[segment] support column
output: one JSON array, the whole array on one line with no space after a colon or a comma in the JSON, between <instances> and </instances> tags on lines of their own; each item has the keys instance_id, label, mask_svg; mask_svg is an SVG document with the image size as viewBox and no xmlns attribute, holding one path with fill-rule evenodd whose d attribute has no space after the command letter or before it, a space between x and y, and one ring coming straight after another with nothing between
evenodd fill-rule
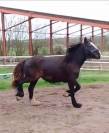
<instances>
[{"instance_id":1,"label":"support column","mask_svg":"<svg viewBox=\"0 0 109 133\"><path fill-rule=\"evenodd\" d=\"M28 27L29 31L29 55L32 56L33 54L33 50L32 37L32 31L31 18L29 16L28 23L29 29Z\"/></svg>"},{"instance_id":2,"label":"support column","mask_svg":"<svg viewBox=\"0 0 109 133\"><path fill-rule=\"evenodd\" d=\"M6 45L6 41L5 30L5 26L4 13L1 13L1 18L2 30L2 46L3 56L6 56L7 54Z\"/></svg>"},{"instance_id":3,"label":"support column","mask_svg":"<svg viewBox=\"0 0 109 133\"><path fill-rule=\"evenodd\" d=\"M69 44L69 23L67 21L67 26L66 30L67 28L66 39L66 48L68 48Z\"/></svg>"},{"instance_id":4,"label":"support column","mask_svg":"<svg viewBox=\"0 0 109 133\"><path fill-rule=\"evenodd\" d=\"M92 40L94 43L94 27L92 25Z\"/></svg>"},{"instance_id":5,"label":"support column","mask_svg":"<svg viewBox=\"0 0 109 133\"><path fill-rule=\"evenodd\" d=\"M49 46L50 54L53 54L53 39L52 26L52 20L50 20L50 35L49 42Z\"/></svg>"},{"instance_id":6,"label":"support column","mask_svg":"<svg viewBox=\"0 0 109 133\"><path fill-rule=\"evenodd\" d=\"M80 41L82 44L82 23L80 26Z\"/></svg>"},{"instance_id":7,"label":"support column","mask_svg":"<svg viewBox=\"0 0 109 133\"><path fill-rule=\"evenodd\" d=\"M104 38L103 29L101 29L101 44L100 42L101 45L100 47L102 51L104 47Z\"/></svg>"}]
</instances>

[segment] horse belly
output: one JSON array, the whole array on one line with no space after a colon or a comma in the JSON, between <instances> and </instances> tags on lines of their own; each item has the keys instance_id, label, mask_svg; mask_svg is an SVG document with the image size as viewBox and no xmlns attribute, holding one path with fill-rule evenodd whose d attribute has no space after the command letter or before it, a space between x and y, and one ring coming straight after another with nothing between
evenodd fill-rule
<instances>
[{"instance_id":1,"label":"horse belly","mask_svg":"<svg viewBox=\"0 0 109 133\"><path fill-rule=\"evenodd\" d=\"M64 73L57 72L59 73L55 72L53 73L49 73L45 74L42 78L47 81L50 82L54 83L57 82L66 82L66 76L62 74Z\"/></svg>"},{"instance_id":2,"label":"horse belly","mask_svg":"<svg viewBox=\"0 0 109 133\"><path fill-rule=\"evenodd\" d=\"M62 63L62 59L61 61L59 56L58 59L59 57L58 61L57 58L49 58L49 61L48 58L43 62L41 68L42 66L42 69L43 73L42 78L50 82L59 82L67 80L66 79L65 73L63 72Z\"/></svg>"}]
</instances>

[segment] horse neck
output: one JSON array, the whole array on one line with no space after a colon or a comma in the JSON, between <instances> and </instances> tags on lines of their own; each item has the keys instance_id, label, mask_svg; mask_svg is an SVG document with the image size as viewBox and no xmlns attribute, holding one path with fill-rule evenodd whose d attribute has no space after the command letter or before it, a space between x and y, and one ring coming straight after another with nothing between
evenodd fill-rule
<instances>
[{"instance_id":1,"label":"horse neck","mask_svg":"<svg viewBox=\"0 0 109 133\"><path fill-rule=\"evenodd\" d=\"M68 63L77 64L79 68L81 67L86 59L85 56L84 51L80 49L81 50L76 51L71 55L66 56L66 61L68 59L67 63L68 61Z\"/></svg>"},{"instance_id":2,"label":"horse neck","mask_svg":"<svg viewBox=\"0 0 109 133\"><path fill-rule=\"evenodd\" d=\"M76 53L78 54L74 56L76 57L74 61L72 58L72 64L74 62L80 67L84 64L85 60L86 60L84 54L82 54Z\"/></svg>"}]
</instances>

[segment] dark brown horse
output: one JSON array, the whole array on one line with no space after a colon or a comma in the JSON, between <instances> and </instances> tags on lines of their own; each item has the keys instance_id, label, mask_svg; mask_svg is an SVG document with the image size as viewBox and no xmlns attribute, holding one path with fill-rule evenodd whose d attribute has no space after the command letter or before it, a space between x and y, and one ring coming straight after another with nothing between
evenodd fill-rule
<instances>
[{"instance_id":1,"label":"dark brown horse","mask_svg":"<svg viewBox=\"0 0 109 133\"><path fill-rule=\"evenodd\" d=\"M31 58L25 60L17 64L17 65L15 68L13 73L14 77L13 86L16 88L17 92L16 96L19 97L23 97L24 95L23 87L23 83L29 82L30 84L28 88L29 94L29 99L32 101L34 88L38 80L41 78L49 82L53 82L51 83L58 82L67 82L69 87L68 93L71 98L72 104L74 107L79 108L81 107L81 104L77 103L74 94L80 89L80 85L78 84L77 79L79 75L80 69L86 59L94 58L95 59L100 59L100 52L98 48L90 41L86 38L84 38L84 43L80 43L70 47L71 48L68 48L65 56L57 56L45 57L35 56Z\"/></svg>"}]
</instances>

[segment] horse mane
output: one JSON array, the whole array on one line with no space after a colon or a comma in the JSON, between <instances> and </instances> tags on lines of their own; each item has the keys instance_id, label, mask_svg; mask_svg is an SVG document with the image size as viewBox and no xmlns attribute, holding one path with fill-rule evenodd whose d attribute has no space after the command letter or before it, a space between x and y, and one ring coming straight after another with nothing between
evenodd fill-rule
<instances>
[{"instance_id":1,"label":"horse mane","mask_svg":"<svg viewBox=\"0 0 109 133\"><path fill-rule=\"evenodd\" d=\"M80 47L81 43L76 43L78 44L72 44L67 50L66 54L70 54L72 52L73 53Z\"/></svg>"},{"instance_id":2,"label":"horse mane","mask_svg":"<svg viewBox=\"0 0 109 133\"><path fill-rule=\"evenodd\" d=\"M73 44L67 49L65 58L65 62L70 62L71 60L71 58L72 60L74 56L75 58L75 53L77 50L82 44L80 43L76 43L78 44Z\"/></svg>"}]
</instances>

